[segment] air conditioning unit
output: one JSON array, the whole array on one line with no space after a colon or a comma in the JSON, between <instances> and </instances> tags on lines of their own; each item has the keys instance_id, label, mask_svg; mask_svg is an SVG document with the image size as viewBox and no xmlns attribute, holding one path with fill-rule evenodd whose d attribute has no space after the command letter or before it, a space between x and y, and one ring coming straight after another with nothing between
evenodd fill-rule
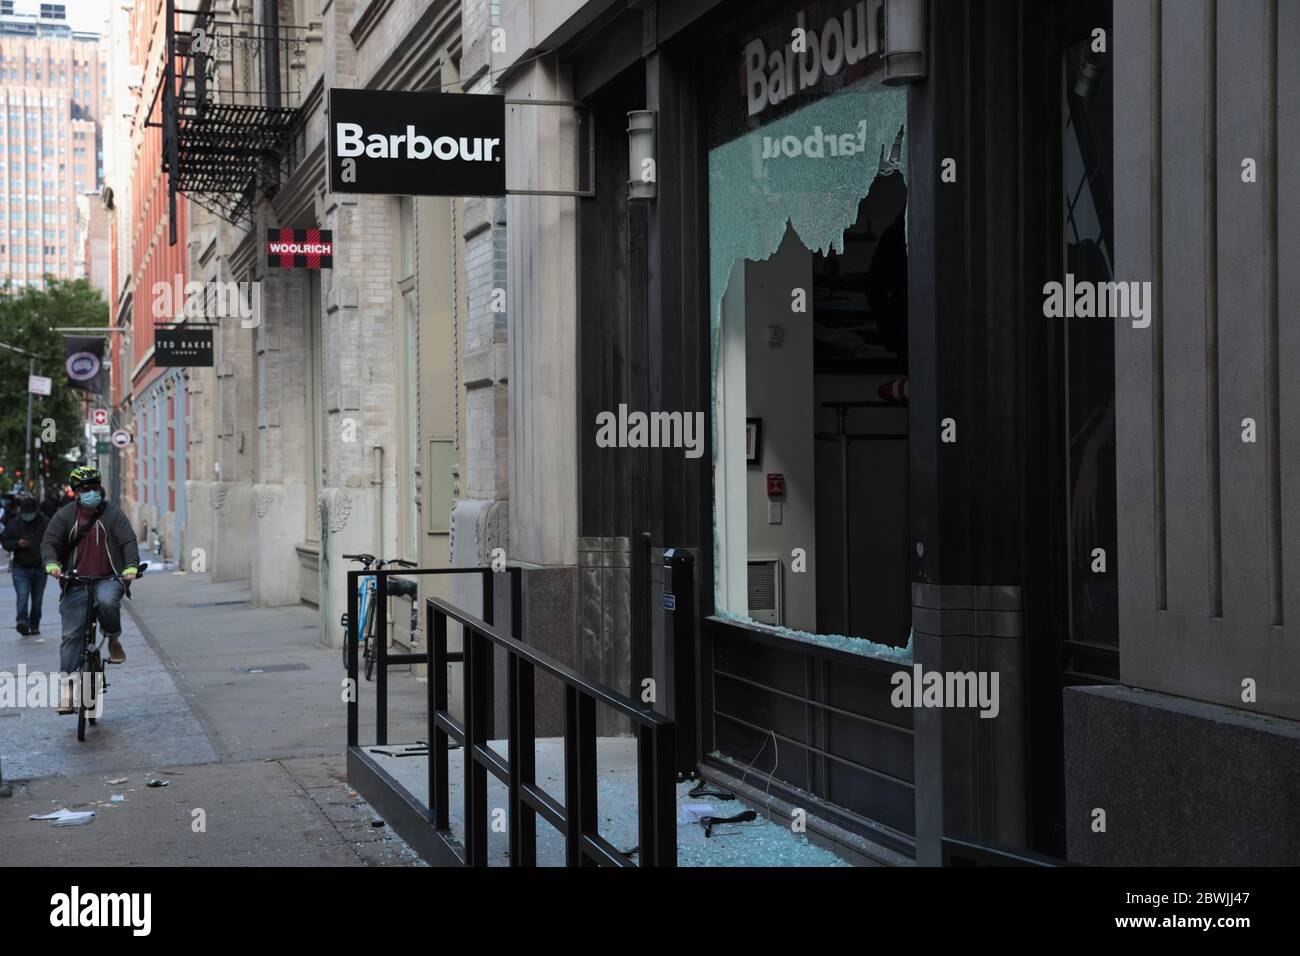
<instances>
[{"instance_id":1,"label":"air conditioning unit","mask_svg":"<svg viewBox=\"0 0 1300 956\"><path fill-rule=\"evenodd\" d=\"M775 625L783 625L782 564L780 558L752 558L748 561L747 581L748 616L755 621Z\"/></svg>"}]
</instances>

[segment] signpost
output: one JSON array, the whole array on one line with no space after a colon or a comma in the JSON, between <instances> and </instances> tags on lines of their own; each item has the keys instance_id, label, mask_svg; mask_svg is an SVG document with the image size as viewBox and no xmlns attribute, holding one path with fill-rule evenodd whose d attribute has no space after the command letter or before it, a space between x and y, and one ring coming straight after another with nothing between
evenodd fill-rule
<instances>
[{"instance_id":1,"label":"signpost","mask_svg":"<svg viewBox=\"0 0 1300 956\"><path fill-rule=\"evenodd\" d=\"M48 396L52 395L52 378L31 374L28 383L28 392L35 395Z\"/></svg>"},{"instance_id":2,"label":"signpost","mask_svg":"<svg viewBox=\"0 0 1300 956\"><path fill-rule=\"evenodd\" d=\"M131 433L124 429L118 429L112 432L111 441L114 446L120 449L126 447L131 443L132 439Z\"/></svg>"}]
</instances>

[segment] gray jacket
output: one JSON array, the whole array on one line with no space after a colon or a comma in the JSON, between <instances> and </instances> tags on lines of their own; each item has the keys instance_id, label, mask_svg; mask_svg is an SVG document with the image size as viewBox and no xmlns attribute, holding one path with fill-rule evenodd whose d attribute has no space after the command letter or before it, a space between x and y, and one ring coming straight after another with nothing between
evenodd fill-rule
<instances>
[{"instance_id":1,"label":"gray jacket","mask_svg":"<svg viewBox=\"0 0 1300 956\"><path fill-rule=\"evenodd\" d=\"M118 506L106 501L86 538L100 530L105 536L110 563L115 573L121 574L126 567L138 567L140 558L136 536L129 520ZM50 520L41 544L41 558L43 566L54 563L65 569L68 567L69 545L77 527L77 506L74 500L60 508Z\"/></svg>"}]
</instances>

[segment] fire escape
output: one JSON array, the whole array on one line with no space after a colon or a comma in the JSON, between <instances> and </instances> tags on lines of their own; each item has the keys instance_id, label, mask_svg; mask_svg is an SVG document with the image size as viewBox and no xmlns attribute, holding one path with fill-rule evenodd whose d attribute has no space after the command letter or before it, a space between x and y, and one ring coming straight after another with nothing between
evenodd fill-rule
<instances>
[{"instance_id":1,"label":"fire escape","mask_svg":"<svg viewBox=\"0 0 1300 956\"><path fill-rule=\"evenodd\" d=\"M296 131L305 81L308 47L314 39L307 28L281 25L277 19L277 3L266 4L267 23L220 20L212 9L188 10L175 8L175 0L165 0L167 59L150 116L161 106L161 123L148 123L162 128L162 168L169 182L170 244L176 244L176 199L178 192L231 224L253 226L256 201L275 195L287 170L287 158Z\"/></svg>"}]
</instances>

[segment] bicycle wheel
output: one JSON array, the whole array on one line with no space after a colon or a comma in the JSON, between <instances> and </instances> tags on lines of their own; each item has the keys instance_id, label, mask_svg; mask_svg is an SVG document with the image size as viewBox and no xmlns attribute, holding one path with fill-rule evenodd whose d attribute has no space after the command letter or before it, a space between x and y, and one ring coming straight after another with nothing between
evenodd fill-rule
<instances>
[{"instance_id":1,"label":"bicycle wheel","mask_svg":"<svg viewBox=\"0 0 1300 956\"><path fill-rule=\"evenodd\" d=\"M365 622L364 635L364 676L367 681L373 680L373 674L375 665L376 651L374 632L375 609L373 600L368 604Z\"/></svg>"},{"instance_id":2,"label":"bicycle wheel","mask_svg":"<svg viewBox=\"0 0 1300 956\"><path fill-rule=\"evenodd\" d=\"M85 687L84 674L93 668L93 660L89 646L83 651L78 667L76 680L81 684L73 690L77 708L77 738L78 742L84 742L88 716L85 704ZM93 630L91 639L93 642Z\"/></svg>"}]
</instances>

